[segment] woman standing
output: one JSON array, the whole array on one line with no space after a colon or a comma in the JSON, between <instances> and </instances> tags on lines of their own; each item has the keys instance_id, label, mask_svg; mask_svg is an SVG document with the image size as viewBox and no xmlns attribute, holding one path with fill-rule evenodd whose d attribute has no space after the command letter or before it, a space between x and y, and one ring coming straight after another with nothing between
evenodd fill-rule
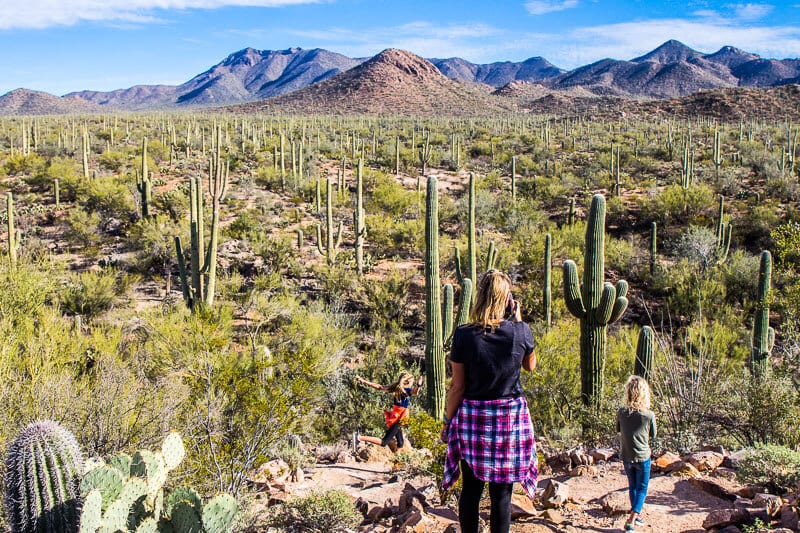
<instances>
[{"instance_id":1,"label":"woman standing","mask_svg":"<svg viewBox=\"0 0 800 533\"><path fill-rule=\"evenodd\" d=\"M651 465L651 455L650 440L656 437L656 425L654 413L649 410L651 405L649 387L645 379L634 375L629 378L625 386L625 406L620 408L617 413L617 430L621 435L621 449L620 454L629 483L629 494L631 505L631 511L628 519L625 524L625 531L633 531L635 525L644 525L641 513L644 501L647 494Z\"/></svg>"},{"instance_id":2,"label":"woman standing","mask_svg":"<svg viewBox=\"0 0 800 533\"><path fill-rule=\"evenodd\" d=\"M459 503L459 518L462 533L477 533L479 529L479 504L484 485L488 481L491 501L491 533L507 533L510 528L510 505L513 482L520 482L530 497L534 496L538 474L535 442L529 410L520 385L520 369L533 370L536 364L532 335L529 326L522 322L519 303L512 299L510 278L500 271L490 270L481 278L470 323L455 329L451 351L452 380L447 399L442 438L448 445L443 485L444 490L450 489L461 473L464 479Z\"/></svg>"}]
</instances>

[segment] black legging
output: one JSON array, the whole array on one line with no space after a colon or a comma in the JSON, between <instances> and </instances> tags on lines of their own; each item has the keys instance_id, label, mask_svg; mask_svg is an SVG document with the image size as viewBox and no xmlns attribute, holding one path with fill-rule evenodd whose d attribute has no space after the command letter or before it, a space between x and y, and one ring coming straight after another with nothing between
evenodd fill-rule
<instances>
[{"instance_id":1,"label":"black legging","mask_svg":"<svg viewBox=\"0 0 800 533\"><path fill-rule=\"evenodd\" d=\"M398 420L395 424L388 428L382 440L381 445L386 447L392 439L396 437L398 448L404 448L404 437L403 435L401 421Z\"/></svg>"},{"instance_id":2,"label":"black legging","mask_svg":"<svg viewBox=\"0 0 800 533\"><path fill-rule=\"evenodd\" d=\"M462 489L459 501L459 519L462 533L479 533L479 505L485 482L476 478L472 470L466 462L462 460L460 466L462 477ZM513 484L509 483L499 483L489 482L489 491L491 503L490 524L490 533L508 533L510 529L510 507Z\"/></svg>"}]
</instances>

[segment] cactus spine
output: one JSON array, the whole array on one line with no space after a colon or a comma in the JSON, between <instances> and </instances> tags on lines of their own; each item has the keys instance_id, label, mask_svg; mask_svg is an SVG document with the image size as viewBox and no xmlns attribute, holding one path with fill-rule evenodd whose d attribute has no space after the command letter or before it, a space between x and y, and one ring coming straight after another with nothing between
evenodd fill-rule
<instances>
[{"instance_id":1,"label":"cactus spine","mask_svg":"<svg viewBox=\"0 0 800 533\"><path fill-rule=\"evenodd\" d=\"M653 364L654 342L654 331L648 326L643 326L638 337L636 352L636 359L634 367L634 374L643 378L649 381L652 373Z\"/></svg>"},{"instance_id":2,"label":"cactus spine","mask_svg":"<svg viewBox=\"0 0 800 533\"><path fill-rule=\"evenodd\" d=\"M364 243L366 232L364 207L363 204L363 160L359 158L357 169L356 195L355 220L355 245L356 265L358 274L362 276L364 269Z\"/></svg>"},{"instance_id":3,"label":"cactus spine","mask_svg":"<svg viewBox=\"0 0 800 533\"><path fill-rule=\"evenodd\" d=\"M151 181L149 176L147 158L147 138L145 137L142 142L142 153L141 174L137 182L137 189L141 196L141 215L143 219L149 218L149 208L152 195L151 190Z\"/></svg>"},{"instance_id":4,"label":"cactus spine","mask_svg":"<svg viewBox=\"0 0 800 533\"><path fill-rule=\"evenodd\" d=\"M76 439L69 431L52 421L38 421L27 426L8 446L6 457L5 500L9 525L12 533L76 532L78 528L80 500L79 485L84 463Z\"/></svg>"},{"instance_id":5,"label":"cactus spine","mask_svg":"<svg viewBox=\"0 0 800 533\"><path fill-rule=\"evenodd\" d=\"M769 326L769 304L771 280L772 260L769 250L761 252L758 286L758 299L755 312L752 340L751 363L751 370L754 376L761 376L767 372L769 358L774 345L775 332L773 328Z\"/></svg>"},{"instance_id":6,"label":"cactus spine","mask_svg":"<svg viewBox=\"0 0 800 533\"><path fill-rule=\"evenodd\" d=\"M576 264L570 260L565 261L563 266L564 294L566 305L569 311L580 320L581 328L580 341L581 375L582 382L581 393L584 404L595 408L599 407L602 394L607 325L619 319L627 308L628 302L627 297L628 283L620 279L615 286L607 282L603 284L604 266L604 250L605 200L602 195L597 194L593 197L588 217L585 240L583 283L579 284Z\"/></svg>"},{"instance_id":7,"label":"cactus spine","mask_svg":"<svg viewBox=\"0 0 800 533\"><path fill-rule=\"evenodd\" d=\"M551 326L551 310L552 306L551 281L551 266L552 262L551 257L551 236L548 232L545 237L544 254L544 261L543 300L543 313L545 320L545 325L548 330Z\"/></svg>"},{"instance_id":8,"label":"cactus spine","mask_svg":"<svg viewBox=\"0 0 800 533\"><path fill-rule=\"evenodd\" d=\"M431 415L438 418L443 412L445 407L445 381L446 375L444 353L441 308L441 297L440 293L438 235L439 228L438 215L438 193L437 180L435 176L429 176L427 184L425 232L425 289L426 293L425 312L425 334L426 342L425 355L426 365L427 397Z\"/></svg>"}]
</instances>

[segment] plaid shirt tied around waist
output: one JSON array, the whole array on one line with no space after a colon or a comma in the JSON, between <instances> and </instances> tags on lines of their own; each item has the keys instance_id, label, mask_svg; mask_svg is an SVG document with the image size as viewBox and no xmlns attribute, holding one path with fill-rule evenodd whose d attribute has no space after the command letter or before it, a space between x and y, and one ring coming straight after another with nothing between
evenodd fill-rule
<instances>
[{"instance_id":1,"label":"plaid shirt tied around waist","mask_svg":"<svg viewBox=\"0 0 800 533\"><path fill-rule=\"evenodd\" d=\"M464 399L448 428L448 448L442 489L448 491L460 476L459 460L464 460L472 469L477 479L487 482L504 483L520 482L530 498L534 497L538 476L538 463L532 423L526 399L521 397L484 401Z\"/></svg>"}]
</instances>

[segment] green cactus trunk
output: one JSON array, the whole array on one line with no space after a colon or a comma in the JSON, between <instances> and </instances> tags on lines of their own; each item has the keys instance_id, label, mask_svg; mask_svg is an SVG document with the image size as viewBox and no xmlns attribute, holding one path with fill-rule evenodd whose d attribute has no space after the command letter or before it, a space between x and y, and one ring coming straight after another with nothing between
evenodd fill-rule
<instances>
[{"instance_id":1,"label":"green cactus trunk","mask_svg":"<svg viewBox=\"0 0 800 533\"><path fill-rule=\"evenodd\" d=\"M439 261L438 238L439 227L438 216L438 193L437 180L435 176L429 176L427 184L425 233L425 289L426 293L425 310L425 326L426 346L425 350L427 393L429 412L434 418L440 417L445 407L445 384L446 374L442 327L441 302L441 289L439 275Z\"/></svg>"},{"instance_id":2,"label":"green cactus trunk","mask_svg":"<svg viewBox=\"0 0 800 533\"><path fill-rule=\"evenodd\" d=\"M651 276L655 276L657 265L657 225L655 221L651 222L650 243L650 272Z\"/></svg>"},{"instance_id":3,"label":"green cactus trunk","mask_svg":"<svg viewBox=\"0 0 800 533\"><path fill-rule=\"evenodd\" d=\"M147 160L147 138L145 137L142 142L142 151L141 174L137 183L137 189L141 196L141 215L143 219L149 218L150 214L150 209L149 209L152 196L152 189Z\"/></svg>"},{"instance_id":4,"label":"green cactus trunk","mask_svg":"<svg viewBox=\"0 0 800 533\"><path fill-rule=\"evenodd\" d=\"M356 196L355 217L354 215L355 229L355 249L357 273L361 276L364 270L364 244L366 232L364 207L363 202L363 160L359 158L357 169Z\"/></svg>"},{"instance_id":5,"label":"green cactus trunk","mask_svg":"<svg viewBox=\"0 0 800 533\"><path fill-rule=\"evenodd\" d=\"M5 501L10 528L13 533L43 533L58 532L73 533L78 531L80 502L79 484L83 469L83 459L75 437L70 432L53 421L41 421L28 425L10 444L6 452Z\"/></svg>"},{"instance_id":6,"label":"green cactus trunk","mask_svg":"<svg viewBox=\"0 0 800 533\"><path fill-rule=\"evenodd\" d=\"M607 325L619 319L627 307L627 283L623 280L618 281L616 287L609 283L603 283L604 269L604 250L605 198L597 193L592 200L587 223L584 253L583 285L579 284L576 264L571 259L564 262L563 270L565 302L568 310L581 321L580 347L581 367L581 395L585 406L599 408L602 396Z\"/></svg>"},{"instance_id":7,"label":"green cactus trunk","mask_svg":"<svg viewBox=\"0 0 800 533\"><path fill-rule=\"evenodd\" d=\"M551 236L548 232L545 237L544 255L543 296L543 314L545 322L545 326L548 330L551 326L552 317L551 319L552 300L551 285L551 266L552 262L551 257Z\"/></svg>"},{"instance_id":8,"label":"green cactus trunk","mask_svg":"<svg viewBox=\"0 0 800 533\"><path fill-rule=\"evenodd\" d=\"M468 204L468 246L467 251L468 255L469 269L468 277L476 284L478 275L477 266L476 226L476 209L475 178L473 173L470 173L469 181ZM472 297L474 300L474 293Z\"/></svg>"},{"instance_id":9,"label":"green cactus trunk","mask_svg":"<svg viewBox=\"0 0 800 533\"><path fill-rule=\"evenodd\" d=\"M769 360L774 344L775 335L774 329L769 326L769 306L771 279L772 259L769 250L761 252L758 286L758 298L754 318L751 358L751 371L754 376L761 376L767 373Z\"/></svg>"},{"instance_id":10,"label":"green cactus trunk","mask_svg":"<svg viewBox=\"0 0 800 533\"><path fill-rule=\"evenodd\" d=\"M55 178L53 182L54 192L54 197L55 207L56 209L60 209L60 191L59 182L58 178Z\"/></svg>"},{"instance_id":11,"label":"green cactus trunk","mask_svg":"<svg viewBox=\"0 0 800 533\"><path fill-rule=\"evenodd\" d=\"M13 196L12 192L7 192L7 243L9 263L12 268L15 268L17 264L17 254L20 240L19 233L15 228L15 212Z\"/></svg>"},{"instance_id":12,"label":"green cactus trunk","mask_svg":"<svg viewBox=\"0 0 800 533\"><path fill-rule=\"evenodd\" d=\"M634 374L643 378L648 381L650 380L653 366L653 359L655 339L653 330L648 326L643 326L638 337L636 353L636 359L634 367Z\"/></svg>"}]
</instances>

